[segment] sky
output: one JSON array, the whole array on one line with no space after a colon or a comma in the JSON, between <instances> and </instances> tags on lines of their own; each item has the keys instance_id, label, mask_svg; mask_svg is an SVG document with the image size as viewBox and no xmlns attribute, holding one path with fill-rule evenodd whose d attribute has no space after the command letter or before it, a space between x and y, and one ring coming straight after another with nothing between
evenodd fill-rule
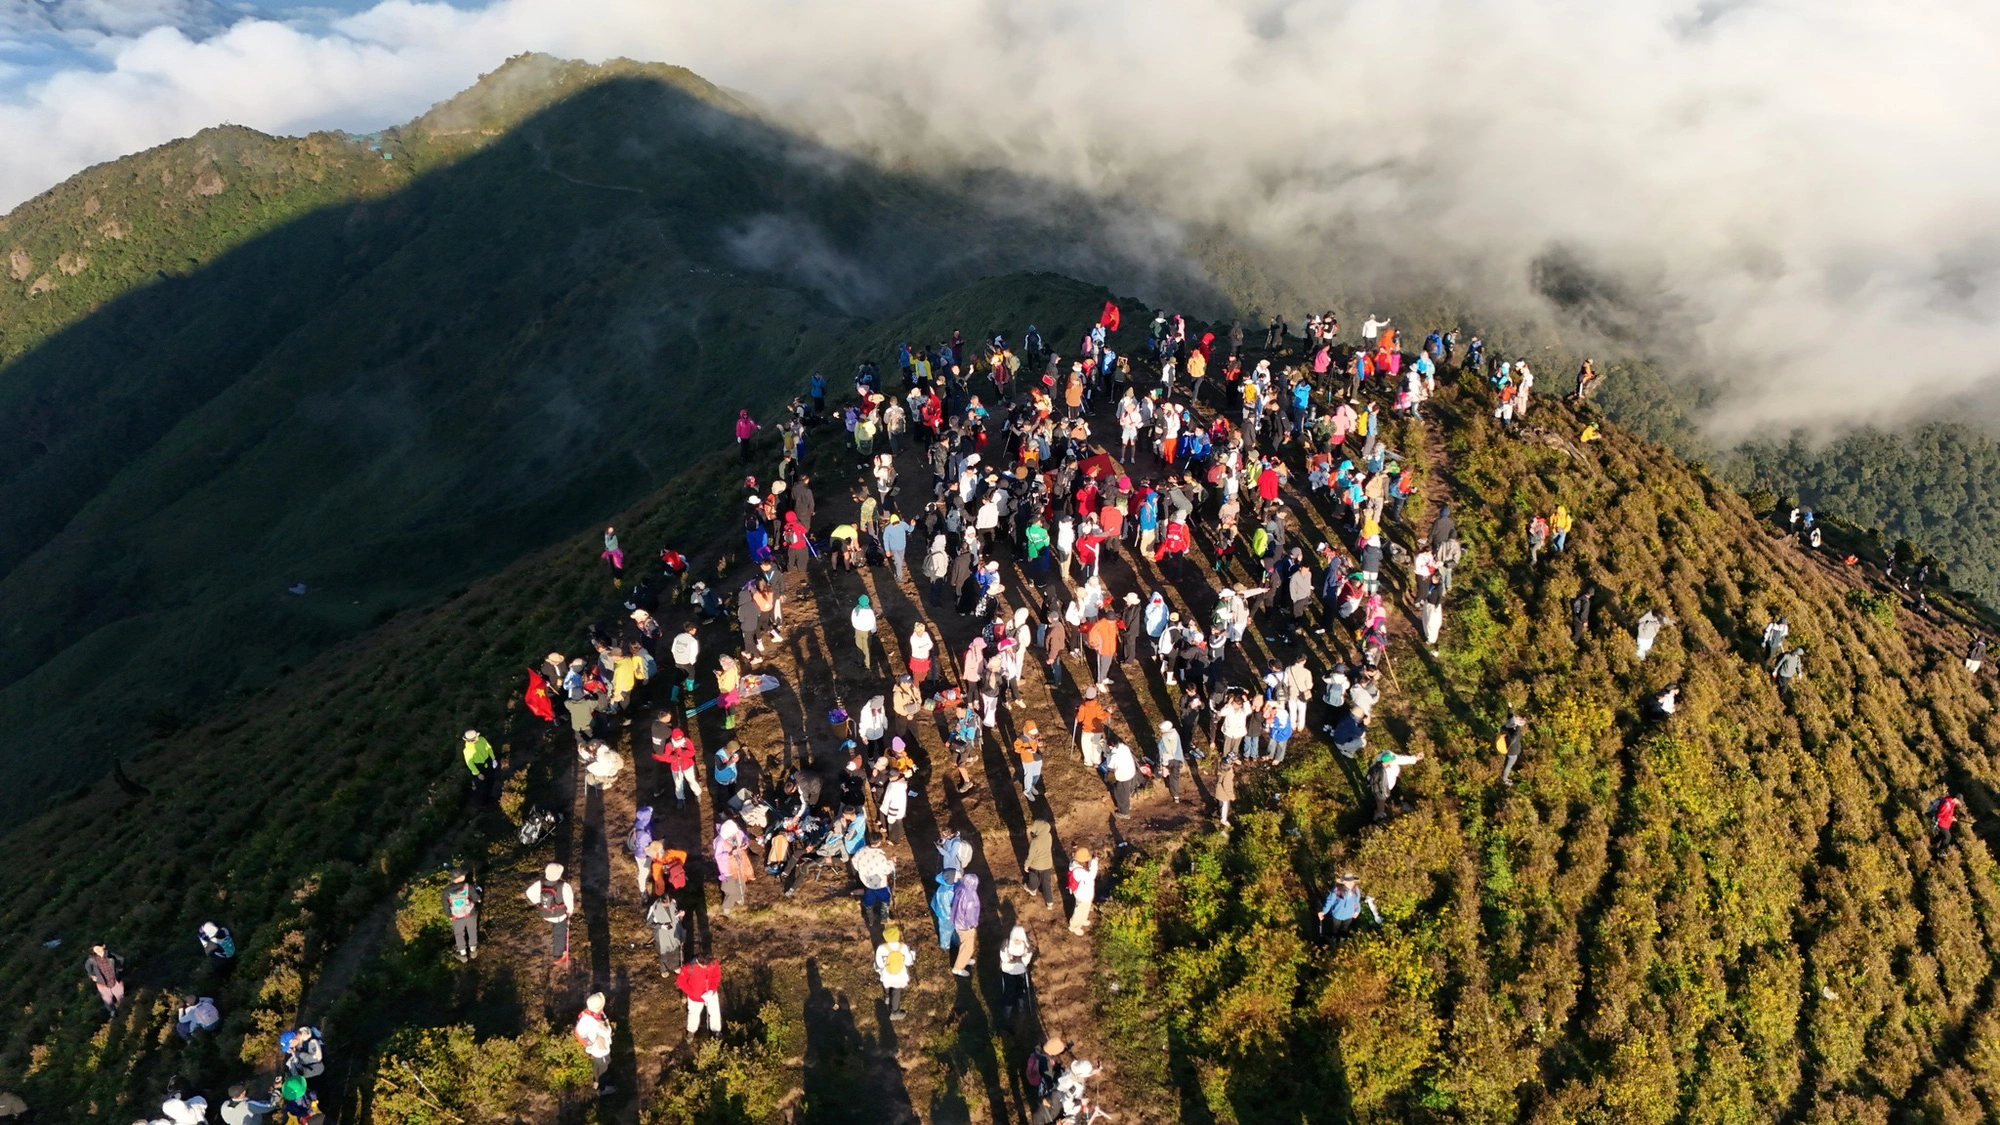
<instances>
[{"instance_id":1,"label":"sky","mask_svg":"<svg viewBox=\"0 0 2000 1125\"><path fill-rule=\"evenodd\" d=\"M462 3L344 0L0 0L0 208L9 208L86 166L227 121L281 134L333 127L365 132L407 120L524 49L596 60L618 55L683 64L837 144L882 156L976 160L1143 200L1194 230L1205 224L1311 251L1357 229L1383 249L1373 266L1527 290L1534 264L1555 250L1676 310L1695 354L1730 388L1712 424L1722 430L1900 420L1978 395L2000 403L2000 97L2000 5L1986 0L1146 0L472 0Z\"/></svg>"}]
</instances>

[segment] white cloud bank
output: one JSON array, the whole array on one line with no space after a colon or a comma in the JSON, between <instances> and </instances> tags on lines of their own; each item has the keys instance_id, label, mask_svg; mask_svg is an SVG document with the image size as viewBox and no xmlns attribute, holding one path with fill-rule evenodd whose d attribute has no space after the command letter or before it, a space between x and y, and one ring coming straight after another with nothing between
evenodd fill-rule
<instances>
[{"instance_id":1,"label":"white cloud bank","mask_svg":"<svg viewBox=\"0 0 2000 1125\"><path fill-rule=\"evenodd\" d=\"M408 118L524 49L597 60L618 55L675 62L756 97L846 146L994 159L1079 186L1137 193L1179 217L1303 245L1332 231L1364 228L1415 268L1519 283L1548 248L1564 245L1594 264L1638 277L1679 306L1730 383L1732 418L1819 424L1921 409L2000 386L2000 70L2000 4L1928 0L1892 5L1875 0L1177 0L502 0L477 10L393 0L314 27L248 20L197 41L168 26L96 42L107 69L62 73L0 106L0 206L10 206L80 168L226 120L281 134L330 126L365 131Z\"/></svg>"}]
</instances>

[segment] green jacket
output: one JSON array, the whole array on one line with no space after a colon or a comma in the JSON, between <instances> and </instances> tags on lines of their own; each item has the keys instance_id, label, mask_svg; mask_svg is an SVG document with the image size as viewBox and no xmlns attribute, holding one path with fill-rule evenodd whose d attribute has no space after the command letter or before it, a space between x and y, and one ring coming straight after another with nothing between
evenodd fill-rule
<instances>
[{"instance_id":1,"label":"green jacket","mask_svg":"<svg viewBox=\"0 0 2000 1125\"><path fill-rule=\"evenodd\" d=\"M1041 553L1049 548L1049 536L1047 530L1038 523L1028 525L1025 534L1026 545L1029 559L1034 560L1040 557Z\"/></svg>"},{"instance_id":2,"label":"green jacket","mask_svg":"<svg viewBox=\"0 0 2000 1125\"><path fill-rule=\"evenodd\" d=\"M464 758L470 772L477 776L485 766L493 762L495 757L491 743L482 735L473 742L461 744Z\"/></svg>"}]
</instances>

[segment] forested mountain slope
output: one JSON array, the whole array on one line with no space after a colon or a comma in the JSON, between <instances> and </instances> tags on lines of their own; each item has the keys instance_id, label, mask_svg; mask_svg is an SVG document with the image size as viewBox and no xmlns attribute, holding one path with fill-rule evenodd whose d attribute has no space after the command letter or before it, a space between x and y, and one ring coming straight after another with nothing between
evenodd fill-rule
<instances>
[{"instance_id":1,"label":"forested mountain slope","mask_svg":"<svg viewBox=\"0 0 2000 1125\"><path fill-rule=\"evenodd\" d=\"M273 138L226 128L87 171L7 217L16 277L0 281L0 483L9 498L0 533L0 807L39 805L138 747L303 664L320 650L412 606L426 605L558 537L577 533L676 476L743 406L774 410L819 365L838 386L852 370L828 361L841 337L921 296L1009 267L1070 256L1069 215L995 214L961 185L879 172L773 127L685 70L625 63L590 66L525 55L415 122L375 137ZM91 707L57 704L93 684Z\"/></svg>"}]
</instances>

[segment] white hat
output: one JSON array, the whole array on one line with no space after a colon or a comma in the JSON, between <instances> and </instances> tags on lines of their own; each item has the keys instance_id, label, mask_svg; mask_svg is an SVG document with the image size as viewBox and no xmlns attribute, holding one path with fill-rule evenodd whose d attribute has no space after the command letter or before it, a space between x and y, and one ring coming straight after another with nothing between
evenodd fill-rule
<instances>
[{"instance_id":1,"label":"white hat","mask_svg":"<svg viewBox=\"0 0 2000 1125\"><path fill-rule=\"evenodd\" d=\"M565 869L561 863L552 863L547 864L544 870L544 879L551 881L561 880Z\"/></svg>"},{"instance_id":2,"label":"white hat","mask_svg":"<svg viewBox=\"0 0 2000 1125\"><path fill-rule=\"evenodd\" d=\"M472 741L476 740L480 737L480 733L475 729L467 729L462 736L465 741Z\"/></svg>"},{"instance_id":3,"label":"white hat","mask_svg":"<svg viewBox=\"0 0 2000 1125\"><path fill-rule=\"evenodd\" d=\"M1069 1068L1069 1074L1079 1080L1091 1078L1095 1068L1089 1060L1079 1059L1072 1062Z\"/></svg>"}]
</instances>

